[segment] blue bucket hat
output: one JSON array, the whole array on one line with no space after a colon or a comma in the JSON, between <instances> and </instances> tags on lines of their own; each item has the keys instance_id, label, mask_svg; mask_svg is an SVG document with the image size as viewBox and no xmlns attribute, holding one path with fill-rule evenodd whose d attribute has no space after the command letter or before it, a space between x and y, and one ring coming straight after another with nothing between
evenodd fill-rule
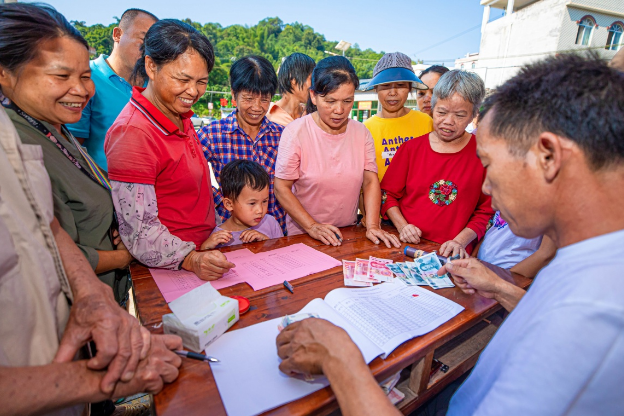
<instances>
[{"instance_id":1,"label":"blue bucket hat","mask_svg":"<svg viewBox=\"0 0 624 416\"><path fill-rule=\"evenodd\" d=\"M387 53L379 60L374 69L372 80L362 87L361 91L371 91L375 86L397 82L411 82L412 88L422 90L427 90L428 88L415 74L411 64L411 59L405 54L398 52Z\"/></svg>"}]
</instances>

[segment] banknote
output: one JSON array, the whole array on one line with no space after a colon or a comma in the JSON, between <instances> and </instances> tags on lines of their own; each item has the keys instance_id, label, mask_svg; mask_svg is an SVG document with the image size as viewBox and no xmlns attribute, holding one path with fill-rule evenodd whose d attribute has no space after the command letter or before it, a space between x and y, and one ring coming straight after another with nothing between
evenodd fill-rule
<instances>
[{"instance_id":1,"label":"banknote","mask_svg":"<svg viewBox=\"0 0 624 416\"><path fill-rule=\"evenodd\" d=\"M382 282L387 282L392 280L392 273L386 265L394 262L388 259L382 259L370 256L369 261L369 266L368 275L369 279L373 279L378 280Z\"/></svg>"},{"instance_id":2,"label":"banknote","mask_svg":"<svg viewBox=\"0 0 624 416\"><path fill-rule=\"evenodd\" d=\"M392 263L390 264L386 264L386 266L396 277L398 279L409 286L411 283L410 279L403 271L398 263Z\"/></svg>"},{"instance_id":3,"label":"banknote","mask_svg":"<svg viewBox=\"0 0 624 416\"><path fill-rule=\"evenodd\" d=\"M438 276L437 272L443 266L435 253L432 253L414 260L414 263L417 270L419 271L420 275L432 288L437 289L451 287L455 287L448 275Z\"/></svg>"},{"instance_id":4,"label":"banknote","mask_svg":"<svg viewBox=\"0 0 624 416\"><path fill-rule=\"evenodd\" d=\"M419 285L420 279L414 276L414 275L408 266L406 261L406 263L396 263L394 264L398 264L400 268L406 276L408 280L408 285ZM426 285L425 281L422 284Z\"/></svg>"},{"instance_id":5,"label":"banknote","mask_svg":"<svg viewBox=\"0 0 624 416\"><path fill-rule=\"evenodd\" d=\"M410 271L411 275L414 280L416 285L429 285L428 280L424 279L420 271L417 267L415 263L416 262L405 262L405 264L406 268Z\"/></svg>"},{"instance_id":6,"label":"banknote","mask_svg":"<svg viewBox=\"0 0 624 416\"><path fill-rule=\"evenodd\" d=\"M354 280L355 266L356 261L351 261L343 260L343 268L344 282L345 286L352 287L367 287L372 286L372 283L366 282L359 282Z\"/></svg>"},{"instance_id":7,"label":"banknote","mask_svg":"<svg viewBox=\"0 0 624 416\"><path fill-rule=\"evenodd\" d=\"M374 283L380 283L380 281L376 279L371 279L368 274L369 270L370 261L367 259L362 259L356 258L355 265L354 280L359 282Z\"/></svg>"}]
</instances>

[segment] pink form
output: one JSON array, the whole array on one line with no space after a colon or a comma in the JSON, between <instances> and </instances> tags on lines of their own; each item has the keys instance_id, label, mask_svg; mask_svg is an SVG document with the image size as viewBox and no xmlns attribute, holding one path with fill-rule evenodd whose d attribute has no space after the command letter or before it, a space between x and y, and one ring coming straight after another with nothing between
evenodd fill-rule
<instances>
[{"instance_id":1,"label":"pink form","mask_svg":"<svg viewBox=\"0 0 624 416\"><path fill-rule=\"evenodd\" d=\"M237 266L218 280L210 282L215 289L225 288L246 281L255 291L288 281L333 268L341 266L341 262L304 244L300 243L270 251L254 254L246 249L239 250L225 254L229 261ZM205 283L190 271L174 271L159 269L149 269L152 275L167 302L171 302L185 293Z\"/></svg>"},{"instance_id":2,"label":"pink form","mask_svg":"<svg viewBox=\"0 0 624 416\"><path fill-rule=\"evenodd\" d=\"M208 282L200 279L192 272L184 270L173 270L150 268L149 270L164 298L167 303L171 302L186 293ZM235 267L218 280L210 282L215 289L220 289L244 282L246 281L240 278ZM237 265L241 258L249 257L255 254L248 249L243 249L230 252L224 254L229 261Z\"/></svg>"}]
</instances>

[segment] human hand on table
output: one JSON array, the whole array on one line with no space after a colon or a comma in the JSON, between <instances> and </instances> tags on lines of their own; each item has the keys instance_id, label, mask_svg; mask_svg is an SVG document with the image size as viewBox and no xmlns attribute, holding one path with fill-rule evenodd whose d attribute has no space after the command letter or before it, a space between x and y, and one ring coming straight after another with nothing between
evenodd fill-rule
<instances>
[{"instance_id":1,"label":"human hand on table","mask_svg":"<svg viewBox=\"0 0 624 416\"><path fill-rule=\"evenodd\" d=\"M232 232L225 230L221 230L211 234L208 239L201 244L200 249L202 250L213 249L219 245L224 244L228 242L232 239Z\"/></svg>"},{"instance_id":2,"label":"human hand on table","mask_svg":"<svg viewBox=\"0 0 624 416\"><path fill-rule=\"evenodd\" d=\"M218 279L236 265L228 261L224 254L216 250L203 252L191 251L186 257L182 263L182 268L194 272L200 279L209 281Z\"/></svg>"},{"instance_id":3,"label":"human hand on table","mask_svg":"<svg viewBox=\"0 0 624 416\"><path fill-rule=\"evenodd\" d=\"M278 355L282 360L279 366L280 371L291 376L307 376L323 374L326 366L335 363L348 363L352 365L366 365L358 348L353 342L345 330L325 320L316 318L309 318L304 320L291 324L281 331L276 340Z\"/></svg>"},{"instance_id":4,"label":"human hand on table","mask_svg":"<svg viewBox=\"0 0 624 416\"><path fill-rule=\"evenodd\" d=\"M382 230L379 226L368 226L366 233L367 238L376 244L379 244L381 239L389 249L393 246L397 248L401 246L401 244L396 236L392 234Z\"/></svg>"},{"instance_id":5,"label":"human hand on table","mask_svg":"<svg viewBox=\"0 0 624 416\"><path fill-rule=\"evenodd\" d=\"M141 392L146 392L151 394L155 394L161 391L165 383L171 383L178 377L182 359L173 351L182 349L182 342L181 338L175 335L152 335L149 348L145 355L138 364L136 371L131 379L117 384L114 391L111 396L113 398L124 397Z\"/></svg>"},{"instance_id":6,"label":"human hand on table","mask_svg":"<svg viewBox=\"0 0 624 416\"><path fill-rule=\"evenodd\" d=\"M504 281L499 276L484 265L476 258L471 258L467 259L449 261L438 271L438 275L443 275L449 271L456 285L466 294L477 294L490 299L494 298L499 290L500 283Z\"/></svg>"},{"instance_id":7,"label":"human hand on table","mask_svg":"<svg viewBox=\"0 0 624 416\"><path fill-rule=\"evenodd\" d=\"M442 256L447 257L451 257L459 255L461 259L466 259L470 257L466 251L464 246L460 243L454 240L449 240L441 245L439 253Z\"/></svg>"},{"instance_id":8,"label":"human hand on table","mask_svg":"<svg viewBox=\"0 0 624 416\"><path fill-rule=\"evenodd\" d=\"M241 233L240 238L243 243L247 243L257 241L262 241L270 239L266 235L255 230L248 229L250 230L246 230Z\"/></svg>"},{"instance_id":9,"label":"human hand on table","mask_svg":"<svg viewBox=\"0 0 624 416\"><path fill-rule=\"evenodd\" d=\"M422 235L422 231L418 228L412 224L406 224L398 230L399 234L400 241L408 243L418 244Z\"/></svg>"},{"instance_id":10,"label":"human hand on table","mask_svg":"<svg viewBox=\"0 0 624 416\"><path fill-rule=\"evenodd\" d=\"M336 227L330 224L326 224L314 223L306 232L313 238L322 242L327 245L337 246L341 246L342 236L340 230Z\"/></svg>"},{"instance_id":11,"label":"human hand on table","mask_svg":"<svg viewBox=\"0 0 624 416\"><path fill-rule=\"evenodd\" d=\"M145 358L150 346L150 334L145 328L141 327L137 319L133 317L116 303L111 288L94 278L86 281L74 290L74 302L71 309L70 316L58 349L54 362L61 363L71 362L80 348L90 341L94 341L97 348L97 354L87 362L87 367L93 370L102 370L107 368L107 372L102 380L100 388L104 394L111 394L117 382L130 380L134 376L139 360Z\"/></svg>"}]
</instances>

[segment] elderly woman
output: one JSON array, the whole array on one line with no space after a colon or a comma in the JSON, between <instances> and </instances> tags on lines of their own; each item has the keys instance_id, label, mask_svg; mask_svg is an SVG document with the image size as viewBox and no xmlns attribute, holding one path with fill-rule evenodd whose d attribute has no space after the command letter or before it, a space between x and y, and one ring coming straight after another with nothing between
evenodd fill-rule
<instances>
[{"instance_id":1,"label":"elderly woman","mask_svg":"<svg viewBox=\"0 0 624 416\"><path fill-rule=\"evenodd\" d=\"M24 147L35 163L43 163L51 180L53 199L53 212L48 212L50 222L55 217L81 250L101 280L113 288L117 302L123 302L129 289L126 275L115 270L126 268L132 259L117 233L109 184L105 173L98 167L65 126L80 119L82 110L96 91L90 75L88 44L76 29L57 20L58 28L43 31L39 29L26 31L15 29L21 36L11 37L5 53L0 55L0 99L19 134ZM19 13L28 13L25 7L11 14L8 7L4 18L7 25L17 24ZM58 12L47 8L39 9L33 8L31 12L49 19Z\"/></svg>"},{"instance_id":2,"label":"elderly woman","mask_svg":"<svg viewBox=\"0 0 624 416\"><path fill-rule=\"evenodd\" d=\"M486 172L476 155L476 138L465 131L466 126L472 121L485 94L484 84L477 74L455 70L442 76L434 89L432 101L434 132L404 143L398 150L381 184L386 197L381 213L391 219L399 231L401 240L410 243L418 243L422 237L442 244L440 251L443 256L454 255L468 256L477 240L484 236L489 219L494 213L490 205L490 198L481 191Z\"/></svg>"},{"instance_id":3,"label":"elderly woman","mask_svg":"<svg viewBox=\"0 0 624 416\"><path fill-rule=\"evenodd\" d=\"M135 87L130 101L108 132L105 144L111 182L113 200L119 221L121 237L133 256L149 267L191 270L204 280L218 279L233 266L219 251L199 252L195 250L207 239L216 225L209 170L191 120L191 108L205 92L209 73L214 63L213 49L207 38L191 26L178 20L165 19L155 23L147 32L144 43L143 56L137 63L134 74L149 80L146 89Z\"/></svg>"},{"instance_id":4,"label":"elderly woman","mask_svg":"<svg viewBox=\"0 0 624 416\"><path fill-rule=\"evenodd\" d=\"M422 112L427 114L432 118L432 99L433 91L441 76L450 71L448 68L438 65L434 65L421 72L420 79L429 89L417 91L416 95L418 108Z\"/></svg>"},{"instance_id":5,"label":"elderly woman","mask_svg":"<svg viewBox=\"0 0 624 416\"><path fill-rule=\"evenodd\" d=\"M311 83L311 75L315 65L314 59L302 53L293 53L284 59L278 71L278 90L281 95L281 99L276 102L272 103L267 114L267 118L273 122L284 126L304 115L306 106L309 96L309 90Z\"/></svg>"},{"instance_id":6,"label":"elderly woman","mask_svg":"<svg viewBox=\"0 0 624 416\"><path fill-rule=\"evenodd\" d=\"M233 97L236 101L237 109L227 117L202 128L198 133L206 160L211 164L216 180L220 182L220 176L224 167L233 160L244 159L260 163L270 176L268 214L272 215L280 224L282 231L286 232L285 213L276 198L273 190L275 166L277 151L283 127L270 121L266 116L278 84L277 76L272 65L266 58L259 56L246 56L235 61L230 70L230 83ZM224 198L220 188L213 188L214 202L221 223L226 221L231 215L224 205Z\"/></svg>"},{"instance_id":7,"label":"elderly woman","mask_svg":"<svg viewBox=\"0 0 624 416\"><path fill-rule=\"evenodd\" d=\"M288 215L286 219L289 235L306 233L328 245L341 245L342 236L338 228L356 224L359 190L363 189L366 212L379 212L381 199L373 139L370 133L363 124L349 118L359 80L351 63L345 57L330 57L321 60L313 71L308 115L289 124L285 129L280 143L276 165L275 194ZM378 215L368 215L367 220L367 237L377 245L382 240L388 247L401 245L396 237L380 229Z\"/></svg>"}]
</instances>

